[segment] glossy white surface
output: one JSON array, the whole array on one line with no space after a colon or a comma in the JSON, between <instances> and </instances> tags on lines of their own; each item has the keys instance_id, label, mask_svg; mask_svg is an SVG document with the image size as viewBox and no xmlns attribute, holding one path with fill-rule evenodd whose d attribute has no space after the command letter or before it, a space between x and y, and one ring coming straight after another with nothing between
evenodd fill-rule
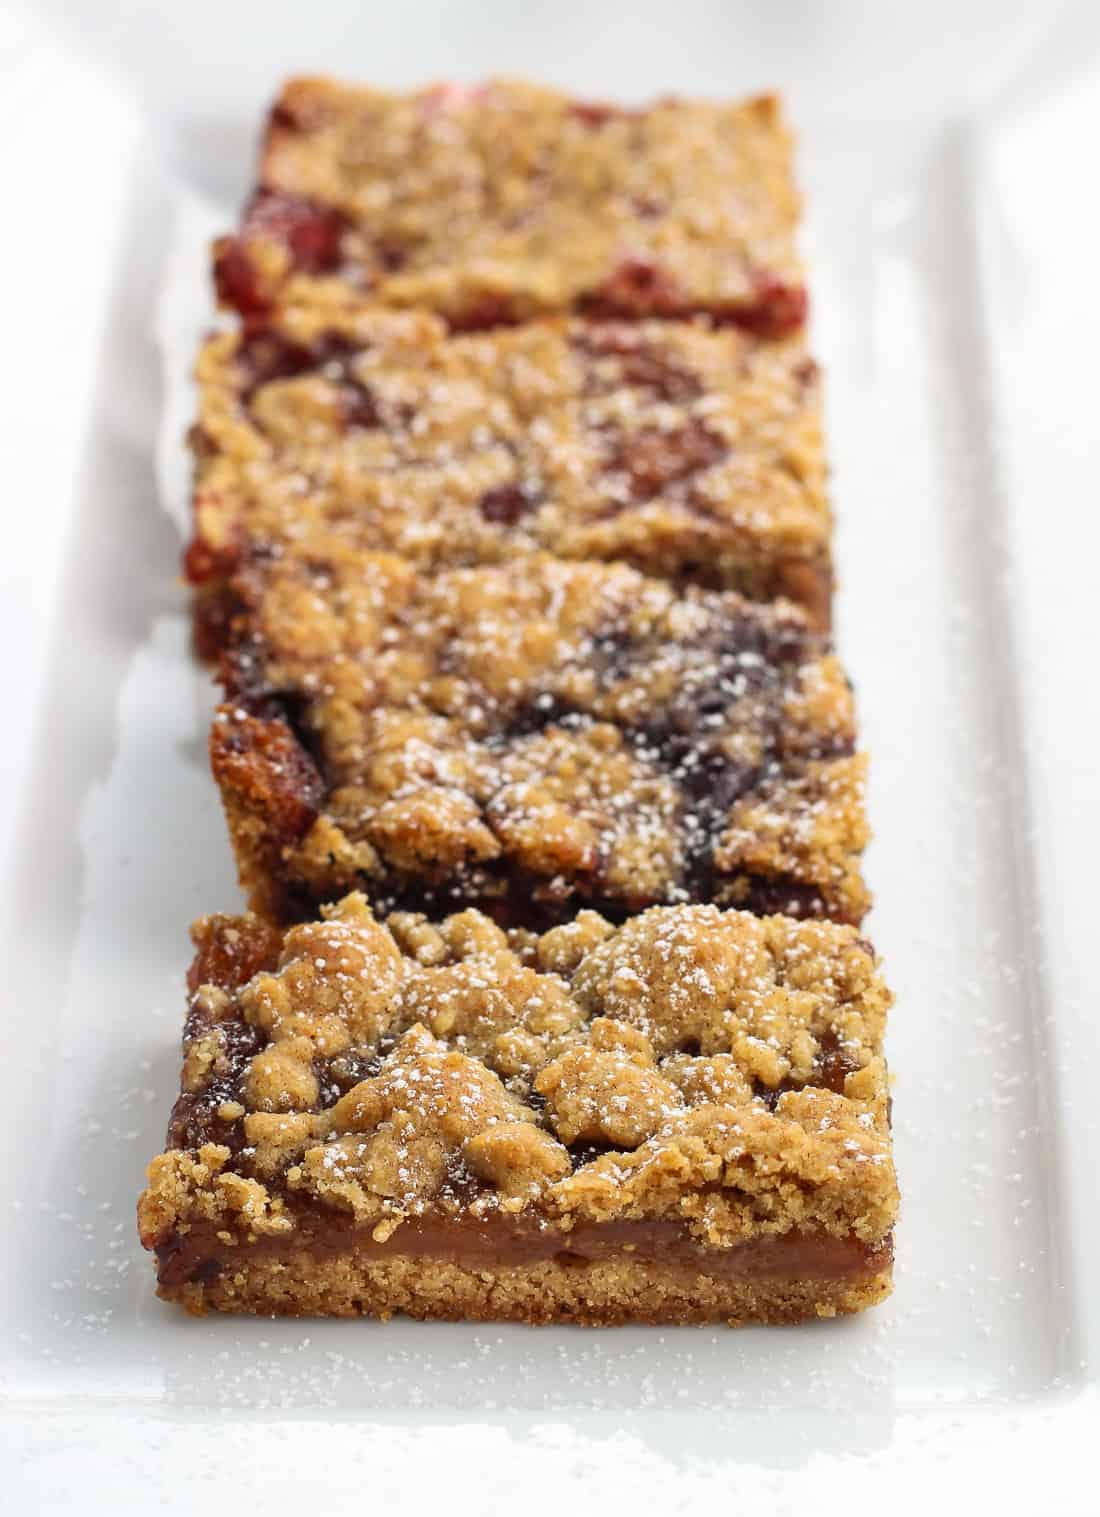
<instances>
[{"instance_id":1,"label":"glossy white surface","mask_svg":"<svg viewBox=\"0 0 1100 1517\"><path fill-rule=\"evenodd\" d=\"M111 70L102 80L19 17L0 18L0 70L16 95L2 163L34 217L35 235L3 250L19 376L4 456L8 497L4 662L10 726L0 779L22 797L7 864L6 1164L0 1169L5 1343L0 1424L15 1511L183 1511L243 1498L274 1513L342 1498L448 1501L451 1510L551 1512L564 1496L666 1513L739 1496L754 1510L831 1512L873 1499L902 1512L978 1498L1008 1513L1095 1513L1087 1456L1100 1409L1095 1170L1100 1126L1087 1082L1100 1057L1093 979L1095 814L1098 437L1094 413L1100 219L1072 166L1100 128L1099 20L1070 7L928 7L888 26L880 6L728 6L610 7L327 6L305 14L254 4L160 9L46 4ZM204 749L210 687L188 660L177 526L157 505L154 453L178 491L182 366L203 314L187 298L206 203L228 220L259 103L280 71L309 64L394 81L512 69L631 99L661 87L727 93L774 81L792 95L810 204L816 343L826 363L843 585L839 633L873 754L872 930L899 996L890 1039L903 1211L896 1297L867 1319L787 1331L564 1331L387 1324L188 1322L157 1302L133 1230L133 1202L175 1089L188 920L238 901ZM63 169L76 205L51 202L46 186ZM168 353L168 422L161 401L161 353ZM124 105L127 81L146 116Z\"/></svg>"}]
</instances>

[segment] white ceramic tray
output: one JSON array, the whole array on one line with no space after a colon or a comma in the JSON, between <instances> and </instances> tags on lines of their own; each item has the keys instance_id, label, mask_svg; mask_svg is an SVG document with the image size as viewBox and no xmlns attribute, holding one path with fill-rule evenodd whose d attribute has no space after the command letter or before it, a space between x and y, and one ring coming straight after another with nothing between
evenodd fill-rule
<instances>
[{"instance_id":1,"label":"white ceramic tray","mask_svg":"<svg viewBox=\"0 0 1100 1517\"><path fill-rule=\"evenodd\" d=\"M674 1513L714 1501L747 1512L962 1511L975 1501L1003 1514L1097 1513L1092 1447L1100 1421L1095 1071L1100 1065L1095 979L1098 558L1096 380L1100 216L1082 170L1100 131L1100 18L1069 6L393 5L101 4L0 16L6 361L4 632L6 739L0 759L5 844L2 1253L5 1331L0 1410L5 1493L11 1512L187 1512L246 1501L259 1515L319 1506L548 1514L570 1499L591 1509ZM177 524L157 503L179 507L185 362L203 312L201 244L209 216L227 223L247 178L258 111L281 72L321 67L389 82L514 70L629 99L667 89L728 94L769 82L788 90L801 133L818 348L826 362L843 584L839 629L873 755L873 930L899 997L889 1042L904 1206L895 1298L868 1318L791 1330L573 1330L217 1320L191 1322L156 1301L132 1219L145 1161L158 1149L174 1089L189 919L239 902L204 749L211 688L189 659Z\"/></svg>"}]
</instances>

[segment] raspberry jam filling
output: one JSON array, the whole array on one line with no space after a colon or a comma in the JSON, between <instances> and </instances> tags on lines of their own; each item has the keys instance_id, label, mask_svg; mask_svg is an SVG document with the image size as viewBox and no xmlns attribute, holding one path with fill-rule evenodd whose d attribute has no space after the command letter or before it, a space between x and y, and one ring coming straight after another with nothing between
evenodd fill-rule
<instances>
[{"instance_id":1,"label":"raspberry jam filling","mask_svg":"<svg viewBox=\"0 0 1100 1517\"><path fill-rule=\"evenodd\" d=\"M300 196L261 188L248 209L240 236L225 239L217 254L214 272L219 299L249 317L266 311L270 302L257 277L248 245L249 237L263 237L284 246L294 269L304 274L321 274L335 269L340 261L341 240L347 225L345 217L333 207L318 204Z\"/></svg>"},{"instance_id":2,"label":"raspberry jam filling","mask_svg":"<svg viewBox=\"0 0 1100 1517\"><path fill-rule=\"evenodd\" d=\"M657 1220L580 1223L567 1233L535 1219L497 1217L461 1220L425 1217L408 1219L385 1241L375 1240L370 1228L315 1215L300 1218L297 1247L317 1257L349 1255L366 1262L398 1257L445 1260L472 1269L513 1269L552 1261L566 1268L623 1257L724 1280L782 1278L832 1280L866 1278L889 1266L893 1253L892 1234L870 1244L856 1237L796 1231L753 1238L725 1249L701 1246L680 1222ZM245 1257L288 1250L286 1240L258 1240L245 1250L226 1248L211 1229L200 1224L157 1247L158 1277L163 1288L210 1281Z\"/></svg>"}]
</instances>

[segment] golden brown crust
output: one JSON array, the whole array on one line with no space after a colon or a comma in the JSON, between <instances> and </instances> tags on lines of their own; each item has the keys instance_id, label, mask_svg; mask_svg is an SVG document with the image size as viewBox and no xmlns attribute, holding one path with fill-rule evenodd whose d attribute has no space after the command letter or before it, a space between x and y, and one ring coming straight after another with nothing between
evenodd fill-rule
<instances>
[{"instance_id":1,"label":"golden brown crust","mask_svg":"<svg viewBox=\"0 0 1100 1517\"><path fill-rule=\"evenodd\" d=\"M344 1228L341 1252L354 1255L357 1235L384 1245L411 1219L432 1218L457 1228L494 1218L530 1219L564 1239L572 1228L673 1220L698 1247L722 1251L772 1236L836 1238L874 1250L889 1239L896 1208L881 1041L889 998L870 951L851 928L692 907L651 910L617 930L591 915L544 935L508 934L472 910L436 923L405 914L380 924L357 895L313 921L287 930L275 965L239 984L241 955L270 957L269 928L252 917L197 926L203 967L223 971L226 984L205 983L193 994L181 1085L166 1152L153 1161L138 1213L144 1243L159 1250L172 1290L220 1276L194 1249L183 1275L170 1266L193 1230L213 1258L314 1248L320 1216ZM236 948L230 961L209 946L231 933Z\"/></svg>"},{"instance_id":2,"label":"golden brown crust","mask_svg":"<svg viewBox=\"0 0 1100 1517\"><path fill-rule=\"evenodd\" d=\"M657 577L738 590L758 600L786 594L827 624L830 598L829 527L817 372L799 339L767 343L735 331L666 322L602 323L551 321L454 338L433 315L356 306L344 300L276 310L259 330L219 333L207 341L199 359L200 416L192 437L196 466L194 536L185 561L190 579L203 592L195 612L203 645L214 647L227 619L217 595L243 556L332 531L361 548L393 551L426 568L502 561L542 548L562 558L626 561Z\"/></svg>"},{"instance_id":3,"label":"golden brown crust","mask_svg":"<svg viewBox=\"0 0 1100 1517\"><path fill-rule=\"evenodd\" d=\"M232 806L227 808L231 837L243 870L254 878L253 905L279 914L281 894L268 882L282 871L284 850L294 846L316 822L323 795L323 782L308 753L283 719L258 719L238 710L232 722L215 722L210 736L211 762L224 796L232 796Z\"/></svg>"},{"instance_id":4,"label":"golden brown crust","mask_svg":"<svg viewBox=\"0 0 1100 1517\"><path fill-rule=\"evenodd\" d=\"M730 105L665 101L634 111L576 101L555 91L516 81L492 81L478 88L432 87L401 96L321 79L293 79L285 86L269 120L257 192L239 233L215 246L217 282L223 301L252 316L286 295L310 297L334 280L383 304L438 310L463 327L526 320L538 314L577 311L672 316L702 312L771 333L790 330L805 317L805 294L792 240L801 206L791 178L791 140L773 95Z\"/></svg>"},{"instance_id":5,"label":"golden brown crust","mask_svg":"<svg viewBox=\"0 0 1100 1517\"><path fill-rule=\"evenodd\" d=\"M236 1258L214 1281L157 1289L163 1299L178 1301L194 1316L213 1311L293 1316L389 1317L398 1312L419 1319L459 1321L517 1321L529 1324L566 1323L584 1325L724 1323L732 1327L752 1323L792 1323L862 1311L887 1298L893 1285L889 1260L870 1273L851 1279L800 1279L796 1277L722 1279L660 1260L620 1257L583 1262L551 1260L496 1270L443 1259L397 1256L383 1260L359 1258L352 1252L335 1256L291 1252L282 1257Z\"/></svg>"},{"instance_id":6,"label":"golden brown crust","mask_svg":"<svg viewBox=\"0 0 1100 1517\"><path fill-rule=\"evenodd\" d=\"M868 903L858 864L865 841L862 759L852 757L854 718L850 689L827 645L792 605L757 606L731 593L674 590L621 565L571 564L536 554L522 564L420 576L404 559L354 550L343 539L314 537L237 573L233 586L247 608L212 739L213 760L246 887L256 908L290 917L360 887L380 906L437 910L472 903L517 923L566 919L587 903L618 917L656 902L698 900L858 922Z\"/></svg>"}]
</instances>

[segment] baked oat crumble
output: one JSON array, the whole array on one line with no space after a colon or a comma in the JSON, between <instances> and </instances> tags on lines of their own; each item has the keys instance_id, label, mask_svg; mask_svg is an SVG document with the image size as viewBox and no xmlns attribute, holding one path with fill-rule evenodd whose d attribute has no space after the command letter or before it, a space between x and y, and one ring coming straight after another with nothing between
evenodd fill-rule
<instances>
[{"instance_id":1,"label":"baked oat crumble","mask_svg":"<svg viewBox=\"0 0 1100 1517\"><path fill-rule=\"evenodd\" d=\"M472 88L437 86L402 95L303 77L286 84L268 119L256 190L239 232L215 245L215 272L222 301L253 320L284 299L310 299L337 283L376 303L438 311L457 327L483 327L560 313L670 317L701 313L775 337L800 327L807 309L802 270L792 244L801 206L791 172L791 140L776 97L768 95L731 105L667 100L636 110L582 102L534 84L497 80Z\"/></svg>"},{"instance_id":2,"label":"baked oat crumble","mask_svg":"<svg viewBox=\"0 0 1100 1517\"><path fill-rule=\"evenodd\" d=\"M138 1210L142 1242L158 1256L158 1293L193 1311L611 1322L795 1321L863 1309L890 1293L896 1197L883 1036L890 995L858 926L870 902L859 866L867 832L851 690L827 636L833 578L818 374L800 336L806 313L789 134L774 96L727 105L667 100L630 110L508 80L395 94L320 79L291 79L269 115L256 188L237 232L215 245L216 289L239 323L210 337L200 354L193 535L185 557L200 653L218 661L225 695L211 734L211 756L252 914L196 922L180 1093Z\"/></svg>"},{"instance_id":3,"label":"baked oat crumble","mask_svg":"<svg viewBox=\"0 0 1100 1517\"><path fill-rule=\"evenodd\" d=\"M508 560L541 547L563 558L626 561L657 577L738 590L758 600L784 595L805 604L817 622L828 622L831 576L819 378L799 339L767 343L734 330L714 331L683 322L542 321L488 333L450 336L437 316L360 306L338 294L330 302L278 309L257 330L222 332L207 340L199 359L200 411L192 436L195 459L194 532L184 565L196 591L200 643L212 654L225 627L224 598L233 570L250 551L306 544L313 534L335 532L361 548L395 551L426 569Z\"/></svg>"},{"instance_id":4,"label":"baked oat crumble","mask_svg":"<svg viewBox=\"0 0 1100 1517\"><path fill-rule=\"evenodd\" d=\"M360 887L383 909L409 905L430 911L475 904L512 923L548 924L590 904L618 917L655 903L695 900L858 922L868 904L858 860L866 840L862 756L855 753L852 694L838 662L798 608L779 602L765 608L731 593L675 590L621 565L566 563L540 554L518 564L420 575L405 559L358 551L334 535L250 564L234 576L234 595L245 608L223 673L228 693L214 726L211 749L244 882L256 906L286 919Z\"/></svg>"},{"instance_id":5,"label":"baked oat crumble","mask_svg":"<svg viewBox=\"0 0 1100 1517\"><path fill-rule=\"evenodd\" d=\"M315 1282L339 1258L335 1292L358 1257L365 1310L383 1309L381 1260L402 1258L397 1305L417 1310L406 1294L410 1262L462 1264L464 1240L498 1228L503 1260L513 1245L538 1268L530 1279L501 1265L500 1315L554 1316L552 1270L556 1257L608 1224L676 1224L663 1240L689 1250L697 1273L713 1252L717 1281L745 1246L769 1239L828 1254L828 1238L852 1252L844 1289L882 1292L896 1204L882 1038L889 997L869 947L852 928L694 906L652 909L617 928L592 912L541 935L506 931L472 909L434 923L412 912L377 921L362 895L352 895L272 942L269 926L254 917L205 919L193 931L198 949L180 1098L140 1207L142 1237L161 1257L161 1291L191 1306L296 1311L302 1303L272 1292L272 1261L310 1251ZM748 1271L758 1311L766 1316L774 1273ZM788 1311L787 1280L772 1303L780 1316ZM227 953L226 937L255 947Z\"/></svg>"}]
</instances>

